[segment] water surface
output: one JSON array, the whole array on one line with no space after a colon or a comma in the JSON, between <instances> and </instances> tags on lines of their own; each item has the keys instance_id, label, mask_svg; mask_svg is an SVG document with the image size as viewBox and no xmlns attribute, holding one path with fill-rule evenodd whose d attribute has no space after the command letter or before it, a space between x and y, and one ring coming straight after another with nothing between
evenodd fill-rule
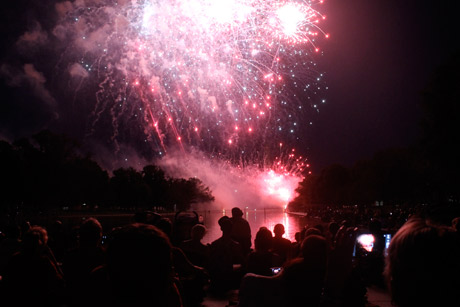
<instances>
[{"instance_id":1,"label":"water surface","mask_svg":"<svg viewBox=\"0 0 460 307\"><path fill-rule=\"evenodd\" d=\"M246 209L243 216L250 224L252 236L252 243L257 232L260 227L265 226L273 232L274 226L279 223L283 224L285 228L285 233L284 237L292 241L295 241L295 233L299 231L308 225L313 226L316 221L309 220L303 216L286 213L281 209ZM207 229L207 233L202 241L205 244L213 241L220 237L222 233L218 224L218 219L226 215L231 217L231 209L226 210L202 211L197 211L198 214L202 216L203 222Z\"/></svg>"}]
</instances>

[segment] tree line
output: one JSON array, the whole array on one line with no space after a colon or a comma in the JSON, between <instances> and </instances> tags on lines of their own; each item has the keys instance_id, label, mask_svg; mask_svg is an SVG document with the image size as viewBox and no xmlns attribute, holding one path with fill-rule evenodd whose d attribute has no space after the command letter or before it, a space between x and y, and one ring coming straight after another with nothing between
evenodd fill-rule
<instances>
[{"instance_id":1,"label":"tree line","mask_svg":"<svg viewBox=\"0 0 460 307\"><path fill-rule=\"evenodd\" d=\"M352 168L337 164L325 168L319 174L307 177L298 187L299 196L289 205L292 210L299 210L313 204L324 205L368 205L376 202L389 204L404 205L425 204L429 205L460 204L460 53L457 53L436 71L428 84L421 93L419 104L422 114L420 121L420 136L413 146L405 148L390 148L376 153L371 159L359 161Z\"/></svg>"},{"instance_id":2,"label":"tree line","mask_svg":"<svg viewBox=\"0 0 460 307\"><path fill-rule=\"evenodd\" d=\"M70 209L83 207L90 208L145 208L160 207L167 211L188 209L192 203L209 202L214 200L211 190L197 178L188 179L168 177L161 168L153 164L147 165L140 171L133 168L119 168L113 171L111 175L88 155L81 155L79 143L65 135L56 134L45 129L29 138L23 138L12 142L0 141L0 167L1 187L0 204L4 208L18 208L38 211L37 212L66 207Z\"/></svg>"}]
</instances>

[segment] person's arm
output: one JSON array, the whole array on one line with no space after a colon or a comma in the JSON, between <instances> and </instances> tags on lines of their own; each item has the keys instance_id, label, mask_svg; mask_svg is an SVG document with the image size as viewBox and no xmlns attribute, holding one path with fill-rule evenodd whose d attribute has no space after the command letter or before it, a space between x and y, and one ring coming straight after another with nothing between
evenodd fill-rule
<instances>
[{"instance_id":1,"label":"person's arm","mask_svg":"<svg viewBox=\"0 0 460 307\"><path fill-rule=\"evenodd\" d=\"M205 269L201 267L195 265L190 262L184 253L180 248L175 247L174 246L172 250L173 258L173 262L175 270L179 275L179 276L190 275L200 275L207 276L207 273Z\"/></svg>"}]
</instances>

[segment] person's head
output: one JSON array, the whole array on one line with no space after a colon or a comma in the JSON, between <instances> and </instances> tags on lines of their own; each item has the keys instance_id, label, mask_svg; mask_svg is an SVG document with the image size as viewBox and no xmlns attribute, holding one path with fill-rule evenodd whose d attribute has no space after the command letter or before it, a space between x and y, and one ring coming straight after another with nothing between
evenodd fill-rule
<instances>
[{"instance_id":1,"label":"person's head","mask_svg":"<svg viewBox=\"0 0 460 307\"><path fill-rule=\"evenodd\" d=\"M110 280L115 294L121 301L133 303L133 300L150 300L155 299L155 295L162 294L169 283L172 272L171 247L169 239L163 232L153 225L136 223L125 226L119 228L113 232L107 248L107 267Z\"/></svg>"},{"instance_id":2,"label":"person's head","mask_svg":"<svg viewBox=\"0 0 460 307\"><path fill-rule=\"evenodd\" d=\"M324 233L324 228L322 224L317 224L313 227L319 230L322 236Z\"/></svg>"},{"instance_id":3,"label":"person's head","mask_svg":"<svg viewBox=\"0 0 460 307\"><path fill-rule=\"evenodd\" d=\"M300 243L302 239L302 237L301 232L296 232L295 235L295 239L297 243Z\"/></svg>"},{"instance_id":4,"label":"person's head","mask_svg":"<svg viewBox=\"0 0 460 307\"><path fill-rule=\"evenodd\" d=\"M271 232L268 228L264 227L260 227L260 228L257 233L255 238L254 243L256 251L268 251L270 248L272 243L272 239L273 237Z\"/></svg>"},{"instance_id":5,"label":"person's head","mask_svg":"<svg viewBox=\"0 0 460 307\"><path fill-rule=\"evenodd\" d=\"M48 240L48 236L47 231L43 228L39 226L31 226L31 228L25 233L22 241L23 251L26 253L38 253L44 249L47 244Z\"/></svg>"},{"instance_id":6,"label":"person's head","mask_svg":"<svg viewBox=\"0 0 460 307\"><path fill-rule=\"evenodd\" d=\"M273 231L275 235L275 237L280 237L285 233L285 229L283 224L276 224L274 227Z\"/></svg>"},{"instance_id":7,"label":"person's head","mask_svg":"<svg viewBox=\"0 0 460 307\"><path fill-rule=\"evenodd\" d=\"M28 221L23 221L21 224L20 229L21 227L21 234L24 235L29 231L31 227L32 227L30 222Z\"/></svg>"},{"instance_id":8,"label":"person's head","mask_svg":"<svg viewBox=\"0 0 460 307\"><path fill-rule=\"evenodd\" d=\"M460 251L458 235L452 228L431 224L422 218L412 218L401 227L392 240L389 247L385 273L393 303L398 307L413 306L452 306L458 304L460 297L460 281L458 277L460 273Z\"/></svg>"},{"instance_id":9,"label":"person's head","mask_svg":"<svg viewBox=\"0 0 460 307\"><path fill-rule=\"evenodd\" d=\"M322 236L322 233L316 228L309 228L305 230L304 236L305 238L311 235L315 235Z\"/></svg>"},{"instance_id":10,"label":"person's head","mask_svg":"<svg viewBox=\"0 0 460 307\"><path fill-rule=\"evenodd\" d=\"M232 213L232 217L235 218L241 217L243 216L243 212L240 208L236 207L234 207L234 209L233 207L231 211Z\"/></svg>"},{"instance_id":11,"label":"person's head","mask_svg":"<svg viewBox=\"0 0 460 307\"><path fill-rule=\"evenodd\" d=\"M199 241L203 238L206 233L206 228L204 225L200 224L195 224L191 229L191 236L192 240L196 240Z\"/></svg>"},{"instance_id":12,"label":"person's head","mask_svg":"<svg viewBox=\"0 0 460 307\"><path fill-rule=\"evenodd\" d=\"M100 223L97 219L93 218L87 218L81 225L79 229L79 238L80 246L90 247L94 247L98 246L101 241L102 235L102 227Z\"/></svg>"},{"instance_id":13,"label":"person's head","mask_svg":"<svg viewBox=\"0 0 460 307\"><path fill-rule=\"evenodd\" d=\"M328 229L331 235L334 236L335 236L338 231L340 227L338 223L334 222L330 222L328 226Z\"/></svg>"},{"instance_id":14,"label":"person's head","mask_svg":"<svg viewBox=\"0 0 460 307\"><path fill-rule=\"evenodd\" d=\"M303 241L301 245L301 249L302 257L304 258L304 262L310 265L316 266L323 269L326 268L328 247L327 242L325 238L319 235L313 235L313 234L306 237Z\"/></svg>"},{"instance_id":15,"label":"person's head","mask_svg":"<svg viewBox=\"0 0 460 307\"><path fill-rule=\"evenodd\" d=\"M232 230L232 223L231 219L227 216L222 216L218 221L218 223L224 235L225 234L230 234Z\"/></svg>"},{"instance_id":16,"label":"person's head","mask_svg":"<svg viewBox=\"0 0 460 307\"><path fill-rule=\"evenodd\" d=\"M162 217L156 222L155 226L165 233L168 237L169 238L171 238L172 233L173 229L172 222L167 218Z\"/></svg>"}]
</instances>

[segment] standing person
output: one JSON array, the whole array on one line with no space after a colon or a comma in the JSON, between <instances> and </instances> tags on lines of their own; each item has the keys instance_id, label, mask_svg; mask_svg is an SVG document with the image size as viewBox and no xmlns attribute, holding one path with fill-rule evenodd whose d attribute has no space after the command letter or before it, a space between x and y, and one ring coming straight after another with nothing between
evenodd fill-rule
<instances>
[{"instance_id":1,"label":"standing person","mask_svg":"<svg viewBox=\"0 0 460 307\"><path fill-rule=\"evenodd\" d=\"M285 231L284 225L280 224L276 224L273 231L274 235L272 247L272 251L280 256L283 262L284 262L291 256L289 255L291 248L291 241L285 238L283 238Z\"/></svg>"},{"instance_id":2,"label":"standing person","mask_svg":"<svg viewBox=\"0 0 460 307\"><path fill-rule=\"evenodd\" d=\"M243 260L242 248L240 244L231 238L232 228L232 223L230 218L226 216L222 216L218 221L220 227L222 232L222 236L210 244L210 254L209 271L211 279L211 286L210 290L216 294L222 294L231 289L235 289L238 287L240 280L240 272L237 268L242 266Z\"/></svg>"},{"instance_id":3,"label":"standing person","mask_svg":"<svg viewBox=\"0 0 460 307\"><path fill-rule=\"evenodd\" d=\"M235 206L232 210L232 218L230 219L232 223L232 227L231 238L240 244L243 250L244 258L248 255L251 250L251 230L248 221L243 218L243 213L241 209Z\"/></svg>"}]
</instances>

